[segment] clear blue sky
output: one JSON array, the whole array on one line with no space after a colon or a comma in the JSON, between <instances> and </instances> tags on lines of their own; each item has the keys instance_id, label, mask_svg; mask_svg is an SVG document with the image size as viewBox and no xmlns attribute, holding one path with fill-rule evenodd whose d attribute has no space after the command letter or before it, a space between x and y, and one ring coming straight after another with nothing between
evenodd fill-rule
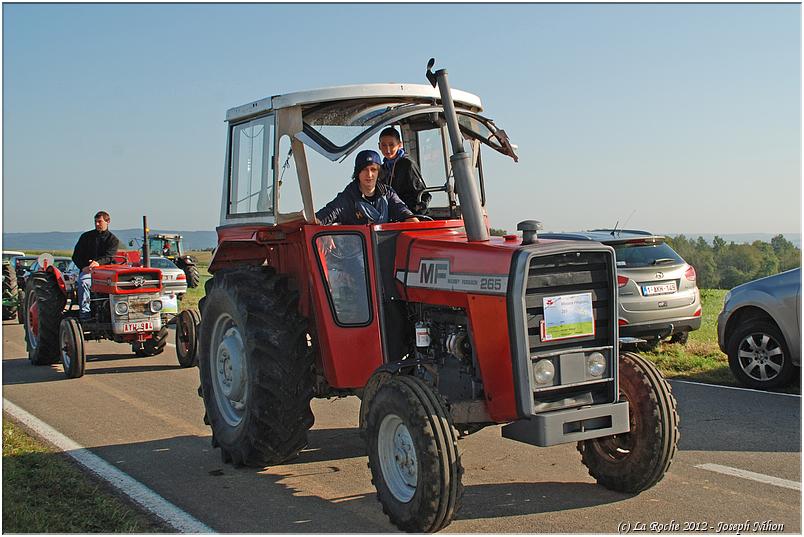
<instances>
[{"instance_id":1,"label":"clear blue sky","mask_svg":"<svg viewBox=\"0 0 804 537\"><path fill-rule=\"evenodd\" d=\"M432 56L449 71L452 86L480 95L486 111L519 147L519 164L491 154L484 160L491 225L512 230L521 219L540 219L548 230L570 230L613 225L633 214L627 226L667 233L799 232L801 225L801 9L799 5L501 5L355 4L315 5L3 4L3 225L5 232L90 230L92 213L102 208L112 213L112 230L139 226L144 213L154 228L210 231L218 225L224 154L226 109L270 95L332 85L389 81L423 83L426 60Z\"/></svg>"}]
</instances>

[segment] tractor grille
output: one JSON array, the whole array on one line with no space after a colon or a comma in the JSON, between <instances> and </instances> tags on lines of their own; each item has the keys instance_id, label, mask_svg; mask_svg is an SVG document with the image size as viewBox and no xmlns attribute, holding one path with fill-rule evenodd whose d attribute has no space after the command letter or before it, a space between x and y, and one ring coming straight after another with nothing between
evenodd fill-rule
<instances>
[{"instance_id":1,"label":"tractor grille","mask_svg":"<svg viewBox=\"0 0 804 537\"><path fill-rule=\"evenodd\" d=\"M570 253L531 258L526 285L525 298L529 349L531 353L538 353L570 347L610 346L614 344L612 325L613 308L610 285L614 278L608 273L610 263L606 252L568 252ZM540 325L544 318L543 298L551 296L564 295L591 292L595 329L595 336L558 341L541 342Z\"/></svg>"},{"instance_id":2,"label":"tractor grille","mask_svg":"<svg viewBox=\"0 0 804 537\"><path fill-rule=\"evenodd\" d=\"M523 407L533 414L542 412L616 401L616 323L616 294L613 255L610 251L588 249L532 256L527 265L527 276L524 285L524 302L527 348L526 363L521 380L523 384L520 393L523 398ZM544 319L544 298L576 294L591 293L594 322L594 335L566 339L542 341L541 324ZM539 362L551 361L556 373L550 382L536 382ZM593 376L587 371L588 361L596 355L606 361L606 372L600 376Z\"/></svg>"}]
</instances>

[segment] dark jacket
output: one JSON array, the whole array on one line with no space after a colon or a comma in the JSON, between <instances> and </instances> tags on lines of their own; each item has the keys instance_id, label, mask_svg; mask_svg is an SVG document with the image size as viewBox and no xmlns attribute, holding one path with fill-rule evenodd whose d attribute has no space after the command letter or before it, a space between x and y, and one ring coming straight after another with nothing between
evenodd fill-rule
<instances>
[{"instance_id":1,"label":"dark jacket","mask_svg":"<svg viewBox=\"0 0 804 537\"><path fill-rule=\"evenodd\" d=\"M371 198L366 198L360 191L358 181L354 179L345 189L323 208L316 213L318 220L324 225L338 223L347 225L368 224L376 224L404 220L413 216L413 214L392 188L377 182L375 193Z\"/></svg>"},{"instance_id":2,"label":"dark jacket","mask_svg":"<svg viewBox=\"0 0 804 537\"><path fill-rule=\"evenodd\" d=\"M72 259L79 269L83 269L89 265L91 259L102 265L111 263L114 256L117 252L119 245L119 241L117 237L107 229L104 233L93 229L84 233L80 236L73 253Z\"/></svg>"},{"instance_id":3,"label":"dark jacket","mask_svg":"<svg viewBox=\"0 0 804 537\"><path fill-rule=\"evenodd\" d=\"M418 193L427 187L416 163L405 154L403 155L391 161L387 161L383 164L378 182L388 185L395 191L410 210L416 214L425 214L432 195L423 192L421 202L417 201Z\"/></svg>"}]
</instances>

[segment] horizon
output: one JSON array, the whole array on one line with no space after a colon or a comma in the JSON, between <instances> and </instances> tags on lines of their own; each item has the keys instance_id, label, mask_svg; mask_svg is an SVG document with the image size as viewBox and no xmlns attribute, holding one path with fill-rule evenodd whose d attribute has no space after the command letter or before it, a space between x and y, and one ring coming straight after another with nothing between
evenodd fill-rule
<instances>
[{"instance_id":1,"label":"horizon","mask_svg":"<svg viewBox=\"0 0 804 537\"><path fill-rule=\"evenodd\" d=\"M536 218L550 231L610 227L628 217L623 227L652 230L677 229L679 234L801 233L801 4L465 4L459 9L443 4L4 4L3 231L7 233L47 233L59 228L92 229L92 215L102 207L122 229L138 228L143 211L163 229L214 230L219 223L226 134L225 110L263 97L318 87L397 80L423 85L426 60L434 55L439 66L449 70L452 86L481 96L486 114L519 146L519 164L487 151L483 160L488 213L493 226L515 231L517 222ZM384 20L392 16L407 30L405 54L365 45L365 36L341 30L360 20ZM352 155L341 165L344 181L313 191L318 208L346 185ZM489 47L455 47L480 20ZM296 39L295 21L303 22L316 43ZM225 21L238 21L236 39L219 29ZM435 32L421 20L450 20ZM285 52L269 54L280 41L290 44ZM326 55L316 45L329 42ZM709 228L709 233L685 230Z\"/></svg>"}]
</instances>

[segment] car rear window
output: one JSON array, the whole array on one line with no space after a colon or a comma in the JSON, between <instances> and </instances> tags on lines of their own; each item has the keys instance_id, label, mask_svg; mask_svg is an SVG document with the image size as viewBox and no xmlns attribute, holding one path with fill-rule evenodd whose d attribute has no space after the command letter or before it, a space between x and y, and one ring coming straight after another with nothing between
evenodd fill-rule
<instances>
[{"instance_id":1,"label":"car rear window","mask_svg":"<svg viewBox=\"0 0 804 537\"><path fill-rule=\"evenodd\" d=\"M661 243L633 243L619 244L611 245L615 248L616 263L618 267L642 267L664 265L682 264L684 261L670 246L663 242Z\"/></svg>"}]
</instances>

